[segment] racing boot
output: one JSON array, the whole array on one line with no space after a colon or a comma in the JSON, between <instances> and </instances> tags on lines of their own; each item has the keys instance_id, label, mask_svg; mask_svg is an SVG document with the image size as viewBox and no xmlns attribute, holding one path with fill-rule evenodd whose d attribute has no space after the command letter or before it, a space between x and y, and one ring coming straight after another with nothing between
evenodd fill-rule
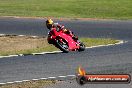
<instances>
[{"instance_id":1,"label":"racing boot","mask_svg":"<svg viewBox=\"0 0 132 88\"><path fill-rule=\"evenodd\" d=\"M73 35L72 37L74 41L79 43L81 41L79 41L77 36Z\"/></svg>"}]
</instances>

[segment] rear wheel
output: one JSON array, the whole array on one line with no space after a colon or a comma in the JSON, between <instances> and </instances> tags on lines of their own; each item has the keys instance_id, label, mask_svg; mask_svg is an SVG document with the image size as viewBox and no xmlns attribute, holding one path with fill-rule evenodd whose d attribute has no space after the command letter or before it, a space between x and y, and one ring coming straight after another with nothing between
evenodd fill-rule
<instances>
[{"instance_id":1,"label":"rear wheel","mask_svg":"<svg viewBox=\"0 0 132 88\"><path fill-rule=\"evenodd\" d=\"M58 48L65 53L68 53L69 51L68 43L63 39L57 39L56 42L57 48Z\"/></svg>"}]
</instances>

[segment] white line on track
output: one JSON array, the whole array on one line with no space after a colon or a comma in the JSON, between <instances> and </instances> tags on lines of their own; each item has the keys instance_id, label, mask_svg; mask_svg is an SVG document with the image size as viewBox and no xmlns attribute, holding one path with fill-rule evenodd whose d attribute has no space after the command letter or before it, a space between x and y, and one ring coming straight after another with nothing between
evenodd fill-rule
<instances>
[{"instance_id":1,"label":"white line on track","mask_svg":"<svg viewBox=\"0 0 132 88\"><path fill-rule=\"evenodd\" d=\"M55 79L57 77L47 77L50 79Z\"/></svg>"},{"instance_id":2,"label":"white line on track","mask_svg":"<svg viewBox=\"0 0 132 88\"><path fill-rule=\"evenodd\" d=\"M24 35L17 35L21 37L26 36Z\"/></svg>"},{"instance_id":3,"label":"white line on track","mask_svg":"<svg viewBox=\"0 0 132 88\"><path fill-rule=\"evenodd\" d=\"M127 43L127 41L119 40L118 39L119 42L114 44L100 45L88 47L85 48L87 49L94 48L108 46L117 45L125 43ZM39 55L50 54L57 53L61 53L63 51L53 51L51 52L46 52L36 53L32 53L28 55ZM22 56L26 56L23 54L17 54L19 55L14 55L4 56L0 56L0 58L9 57Z\"/></svg>"},{"instance_id":4,"label":"white line on track","mask_svg":"<svg viewBox=\"0 0 132 88\"><path fill-rule=\"evenodd\" d=\"M0 36L5 36L5 34L0 34Z\"/></svg>"},{"instance_id":5,"label":"white line on track","mask_svg":"<svg viewBox=\"0 0 132 88\"><path fill-rule=\"evenodd\" d=\"M0 83L0 85L3 85L7 83L5 83Z\"/></svg>"},{"instance_id":6,"label":"white line on track","mask_svg":"<svg viewBox=\"0 0 132 88\"><path fill-rule=\"evenodd\" d=\"M47 80L49 78L38 78L41 80Z\"/></svg>"},{"instance_id":7,"label":"white line on track","mask_svg":"<svg viewBox=\"0 0 132 88\"><path fill-rule=\"evenodd\" d=\"M75 77L77 75L67 75L67 77Z\"/></svg>"},{"instance_id":8,"label":"white line on track","mask_svg":"<svg viewBox=\"0 0 132 88\"><path fill-rule=\"evenodd\" d=\"M67 77L65 76L59 76L57 77L63 78Z\"/></svg>"},{"instance_id":9,"label":"white line on track","mask_svg":"<svg viewBox=\"0 0 132 88\"><path fill-rule=\"evenodd\" d=\"M7 84L11 84L15 82L6 82Z\"/></svg>"},{"instance_id":10,"label":"white line on track","mask_svg":"<svg viewBox=\"0 0 132 88\"><path fill-rule=\"evenodd\" d=\"M11 57L20 56L18 55L8 55Z\"/></svg>"},{"instance_id":11,"label":"white line on track","mask_svg":"<svg viewBox=\"0 0 132 88\"><path fill-rule=\"evenodd\" d=\"M22 81L14 81L14 83L20 83L24 81Z\"/></svg>"},{"instance_id":12,"label":"white line on track","mask_svg":"<svg viewBox=\"0 0 132 88\"><path fill-rule=\"evenodd\" d=\"M27 82L31 80L22 80L23 82Z\"/></svg>"},{"instance_id":13,"label":"white line on track","mask_svg":"<svg viewBox=\"0 0 132 88\"><path fill-rule=\"evenodd\" d=\"M40 79L31 79L34 81L38 81Z\"/></svg>"},{"instance_id":14,"label":"white line on track","mask_svg":"<svg viewBox=\"0 0 132 88\"><path fill-rule=\"evenodd\" d=\"M30 37L36 38L39 36L32 36Z\"/></svg>"},{"instance_id":15,"label":"white line on track","mask_svg":"<svg viewBox=\"0 0 132 88\"><path fill-rule=\"evenodd\" d=\"M74 75L68 75L64 76L63 75L54 77L41 78L28 80L15 81L10 82L0 83L0 85L10 84L17 83L27 82L32 81L44 80L48 80L52 79L57 80L57 78L62 78L73 77L77 77Z\"/></svg>"}]
</instances>

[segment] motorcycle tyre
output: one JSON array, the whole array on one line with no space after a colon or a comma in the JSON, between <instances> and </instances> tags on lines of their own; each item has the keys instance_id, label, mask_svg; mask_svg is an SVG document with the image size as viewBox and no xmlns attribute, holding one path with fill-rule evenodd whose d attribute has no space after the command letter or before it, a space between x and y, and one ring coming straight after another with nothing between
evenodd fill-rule
<instances>
[{"instance_id":1,"label":"motorcycle tyre","mask_svg":"<svg viewBox=\"0 0 132 88\"><path fill-rule=\"evenodd\" d=\"M65 53L68 53L69 51L70 50L66 49L59 44L58 40L56 40L56 47L58 48Z\"/></svg>"},{"instance_id":2,"label":"motorcycle tyre","mask_svg":"<svg viewBox=\"0 0 132 88\"><path fill-rule=\"evenodd\" d=\"M84 51L85 49L85 45L82 43L78 44L80 45L80 49L79 47L78 51Z\"/></svg>"}]
</instances>

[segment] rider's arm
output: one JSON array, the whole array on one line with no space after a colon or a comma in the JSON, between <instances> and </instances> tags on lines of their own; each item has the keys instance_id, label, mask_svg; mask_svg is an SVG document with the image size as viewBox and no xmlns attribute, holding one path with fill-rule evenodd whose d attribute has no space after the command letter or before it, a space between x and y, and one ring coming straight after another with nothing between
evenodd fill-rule
<instances>
[{"instance_id":1,"label":"rider's arm","mask_svg":"<svg viewBox=\"0 0 132 88\"><path fill-rule=\"evenodd\" d=\"M63 30L64 29L64 25L61 25L57 23L54 23L55 28L56 26L57 31Z\"/></svg>"}]
</instances>

